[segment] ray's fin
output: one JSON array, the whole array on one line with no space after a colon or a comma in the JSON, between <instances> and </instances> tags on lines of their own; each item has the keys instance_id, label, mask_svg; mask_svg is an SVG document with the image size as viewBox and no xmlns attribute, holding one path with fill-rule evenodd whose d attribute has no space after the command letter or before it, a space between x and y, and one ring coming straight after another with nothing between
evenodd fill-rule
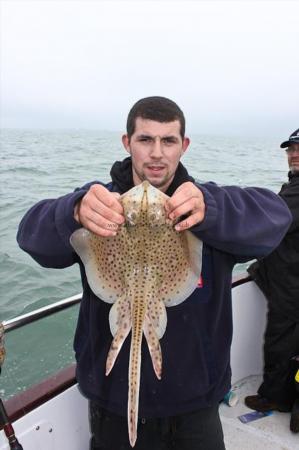
<instances>
[{"instance_id":1,"label":"ray's fin","mask_svg":"<svg viewBox=\"0 0 299 450\"><path fill-rule=\"evenodd\" d=\"M154 371L156 375L159 380L161 379L162 371L162 355L160 343L155 329L148 316L146 316L143 330L147 343L151 358L153 366Z\"/></svg>"},{"instance_id":2,"label":"ray's fin","mask_svg":"<svg viewBox=\"0 0 299 450\"><path fill-rule=\"evenodd\" d=\"M154 293L153 293L152 297L148 300L147 305L147 310L146 314L148 319L152 326L158 339L161 339L165 332L167 324L167 316L166 309L164 303L160 299L156 297Z\"/></svg>"},{"instance_id":3,"label":"ray's fin","mask_svg":"<svg viewBox=\"0 0 299 450\"><path fill-rule=\"evenodd\" d=\"M116 301L110 310L109 317L110 328L111 332L114 337L109 350L106 362L106 375L108 375L112 369L114 365L116 359L121 349L123 344L129 333L131 331L132 323L131 319L130 302L125 299L127 298L123 296Z\"/></svg>"},{"instance_id":4,"label":"ray's fin","mask_svg":"<svg viewBox=\"0 0 299 450\"><path fill-rule=\"evenodd\" d=\"M81 228L73 233L70 238L70 243L81 259L84 265L88 282L93 292L104 301L108 303L114 303L118 297L122 295L124 291L124 266L123 261L127 259L126 251L124 229L115 237L101 237L94 234L83 228ZM118 254L118 258L114 257Z\"/></svg>"},{"instance_id":5,"label":"ray's fin","mask_svg":"<svg viewBox=\"0 0 299 450\"><path fill-rule=\"evenodd\" d=\"M202 262L202 249L203 245L201 240L194 236L192 232L188 231L184 231L179 233L176 244L171 246L167 257L167 261L164 262L166 267L162 283L158 293L159 296L163 301L167 307L178 305L188 298L196 288L201 274Z\"/></svg>"}]
</instances>

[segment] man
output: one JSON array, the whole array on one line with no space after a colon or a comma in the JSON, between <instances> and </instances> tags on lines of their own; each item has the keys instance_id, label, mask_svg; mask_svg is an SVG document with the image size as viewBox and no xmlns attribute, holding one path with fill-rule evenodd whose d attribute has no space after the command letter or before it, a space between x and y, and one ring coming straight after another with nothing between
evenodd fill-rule
<instances>
[{"instance_id":1,"label":"man","mask_svg":"<svg viewBox=\"0 0 299 450\"><path fill-rule=\"evenodd\" d=\"M163 361L162 379L158 381L152 369L149 353L145 346L142 355L138 435L135 450L165 450L170 448L180 450L224 450L223 434L217 406L230 387L230 348L232 333L231 294L231 275L234 264L266 255L278 245L288 228L291 218L288 208L276 194L264 189L230 187L222 188L213 183L197 184L179 161L189 145L189 139L185 135L185 119L182 111L174 102L163 97L150 97L139 100L132 108L127 119L127 132L121 140L130 157L113 165L111 171L111 182L105 185L99 182L90 183L72 193L54 200L45 200L34 206L24 217L19 227L18 238L19 245L41 264L47 267L66 267L79 262L84 290L74 343L77 363L77 380L84 395L90 400L91 450L129 450L126 415L128 380L128 363L130 336L125 341L112 372L105 377L105 363L112 338L108 321L110 305L96 298L87 282L83 265L69 243L70 234L82 226L101 236L114 236L124 222L123 209L118 199L120 194L145 180L171 197L165 207L169 218L180 218L176 228L180 230L190 229L203 243L202 280L195 292L179 306L168 308L168 325L161 342Z\"/></svg>"},{"instance_id":2,"label":"man","mask_svg":"<svg viewBox=\"0 0 299 450\"><path fill-rule=\"evenodd\" d=\"M245 398L245 404L252 409L263 411L271 410L290 411L294 407L290 428L295 432L299 432L299 409L294 404L296 397L295 377L296 367L294 358L299 354L299 129L290 135L289 139L281 144L281 148L286 148L289 168L289 182L283 185L279 194L287 204L292 214L293 221L286 235L278 247L268 256L262 260L250 266L248 270L267 298L268 304L268 319L265 333L264 352L264 369L263 382L258 391L258 395L249 396Z\"/></svg>"}]
</instances>

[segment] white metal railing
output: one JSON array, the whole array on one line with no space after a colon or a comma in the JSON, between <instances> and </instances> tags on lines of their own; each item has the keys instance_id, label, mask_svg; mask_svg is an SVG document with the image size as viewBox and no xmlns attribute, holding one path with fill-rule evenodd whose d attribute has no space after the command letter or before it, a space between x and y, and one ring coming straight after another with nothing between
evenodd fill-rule
<instances>
[{"instance_id":1,"label":"white metal railing","mask_svg":"<svg viewBox=\"0 0 299 450\"><path fill-rule=\"evenodd\" d=\"M75 295L46 306L35 310L31 312L21 315L9 320L2 322L5 332L10 331L17 328L22 327L22 326L53 314L60 311L68 308L80 302L82 298L82 293Z\"/></svg>"}]
</instances>

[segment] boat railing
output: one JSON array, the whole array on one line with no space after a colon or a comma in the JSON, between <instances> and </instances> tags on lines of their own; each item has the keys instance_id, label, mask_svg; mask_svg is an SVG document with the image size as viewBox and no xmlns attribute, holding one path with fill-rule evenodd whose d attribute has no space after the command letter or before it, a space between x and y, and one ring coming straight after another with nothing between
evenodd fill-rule
<instances>
[{"instance_id":1,"label":"boat railing","mask_svg":"<svg viewBox=\"0 0 299 450\"><path fill-rule=\"evenodd\" d=\"M11 331L33 322L69 308L81 302L82 297L82 293L81 293L56 302L52 304L39 308L33 311L2 322L5 332Z\"/></svg>"},{"instance_id":2,"label":"boat railing","mask_svg":"<svg viewBox=\"0 0 299 450\"><path fill-rule=\"evenodd\" d=\"M39 406L74 384L76 382L75 373L75 364L72 363L50 377L30 387L27 387L25 391L16 394L3 402L0 397L0 430L4 429L5 421L4 419L13 421L18 419L38 406ZM4 333L11 331L32 323L79 304L82 298L82 293L80 293L56 302L52 304L45 306L0 323L0 371L5 358ZM9 423L10 427L11 430L11 423Z\"/></svg>"}]
</instances>

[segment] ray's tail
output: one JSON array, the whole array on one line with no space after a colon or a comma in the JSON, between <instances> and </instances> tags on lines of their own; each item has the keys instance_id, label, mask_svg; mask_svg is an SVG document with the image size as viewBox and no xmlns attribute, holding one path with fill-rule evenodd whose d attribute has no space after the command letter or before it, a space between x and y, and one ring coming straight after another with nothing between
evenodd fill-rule
<instances>
[{"instance_id":1,"label":"ray's tail","mask_svg":"<svg viewBox=\"0 0 299 450\"><path fill-rule=\"evenodd\" d=\"M129 380L128 403L128 424L129 440L132 447L135 445L137 437L138 414L139 400L140 375L141 363L141 349L143 330L143 326L145 314L145 308L138 303L133 306L132 317L133 324L132 331L130 352L129 371Z\"/></svg>"},{"instance_id":2,"label":"ray's tail","mask_svg":"<svg viewBox=\"0 0 299 450\"><path fill-rule=\"evenodd\" d=\"M131 330L131 341L129 361L128 388L128 430L130 445L134 447L137 437L139 401L140 378L141 370L141 351L143 332L146 339L153 364L153 368L158 379L161 379L162 365L162 358L159 340L164 333L167 320L166 315L165 306L154 300L152 295L148 302L147 294L148 290L144 288L143 295L136 295L137 288L135 288L135 295L121 296L110 310L109 320L112 333L114 337L107 357L106 366L106 375L108 375L112 369L124 342Z\"/></svg>"}]
</instances>

